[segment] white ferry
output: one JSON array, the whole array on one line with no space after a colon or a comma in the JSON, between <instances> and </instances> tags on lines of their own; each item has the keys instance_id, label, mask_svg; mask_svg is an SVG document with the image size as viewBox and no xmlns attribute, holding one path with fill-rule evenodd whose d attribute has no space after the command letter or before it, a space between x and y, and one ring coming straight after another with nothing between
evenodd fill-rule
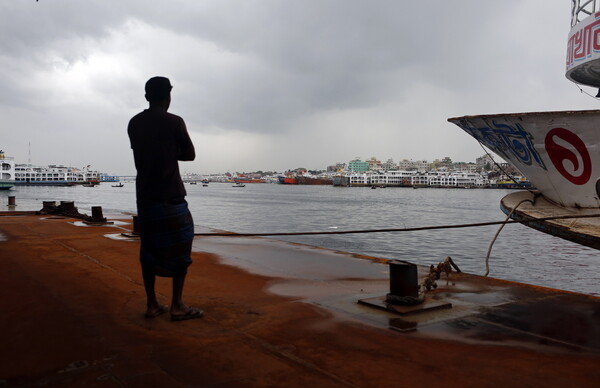
<instances>
[{"instance_id":1,"label":"white ferry","mask_svg":"<svg viewBox=\"0 0 600 388\"><path fill-rule=\"evenodd\" d=\"M0 150L0 163L1 167L0 174L0 190L8 190L12 188L15 184L15 165L13 157L6 157L3 151Z\"/></svg>"},{"instance_id":2,"label":"white ferry","mask_svg":"<svg viewBox=\"0 0 600 388\"><path fill-rule=\"evenodd\" d=\"M369 186L404 187L433 187L456 188L489 187L490 183L488 179L484 174L458 171L448 172L441 172L435 171L423 173L419 173L416 171L388 171L386 172L351 172L346 175L349 186Z\"/></svg>"},{"instance_id":3,"label":"white ferry","mask_svg":"<svg viewBox=\"0 0 600 388\"><path fill-rule=\"evenodd\" d=\"M81 169L59 165L37 166L29 164L16 164L15 169L15 185L40 186L69 186L77 184L90 183L98 183L101 177L101 173L89 169L89 165Z\"/></svg>"}]
</instances>

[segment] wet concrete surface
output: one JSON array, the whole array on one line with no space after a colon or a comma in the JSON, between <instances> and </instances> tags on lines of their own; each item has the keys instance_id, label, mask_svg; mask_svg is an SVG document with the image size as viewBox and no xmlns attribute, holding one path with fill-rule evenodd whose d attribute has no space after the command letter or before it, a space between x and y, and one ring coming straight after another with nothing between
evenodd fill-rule
<instances>
[{"instance_id":1,"label":"wet concrete surface","mask_svg":"<svg viewBox=\"0 0 600 388\"><path fill-rule=\"evenodd\" d=\"M600 379L600 298L460 273L438 281L438 288L427 295L431 300L450 303L452 307L402 315L356 303L361 299L379 297L389 291L387 267L375 258L360 258L349 254L266 239L210 237L197 238L185 292L187 303L205 309L205 318L176 323L163 316L151 320L143 318L145 300L138 262L139 239L131 238L106 238L128 230L128 224L87 227L73 225L73 218L41 220L39 216L0 217L0 232L6 239L0 242L0 284L5 297L0 299L0 342L5 356L0 364L0 386L15 386L315 386L392 387L425 384L452 386L595 386ZM161 278L157 283L161 301L169 303L170 281Z\"/></svg>"}]
</instances>

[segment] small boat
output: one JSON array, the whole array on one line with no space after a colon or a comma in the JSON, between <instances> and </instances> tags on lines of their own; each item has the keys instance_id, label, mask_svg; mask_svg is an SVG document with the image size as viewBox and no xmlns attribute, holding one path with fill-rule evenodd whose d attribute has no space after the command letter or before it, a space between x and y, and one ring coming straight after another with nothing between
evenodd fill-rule
<instances>
[{"instance_id":1,"label":"small boat","mask_svg":"<svg viewBox=\"0 0 600 388\"><path fill-rule=\"evenodd\" d=\"M122 187L125 185L122 183L117 184L119 185L112 185L112 187Z\"/></svg>"},{"instance_id":2,"label":"small boat","mask_svg":"<svg viewBox=\"0 0 600 388\"><path fill-rule=\"evenodd\" d=\"M234 185L231 186L234 187L245 187L245 184L241 183L237 182L239 183L235 183Z\"/></svg>"},{"instance_id":3,"label":"small boat","mask_svg":"<svg viewBox=\"0 0 600 388\"><path fill-rule=\"evenodd\" d=\"M196 181L192 181L191 183L190 181L190 185L195 185L198 183Z\"/></svg>"}]
</instances>

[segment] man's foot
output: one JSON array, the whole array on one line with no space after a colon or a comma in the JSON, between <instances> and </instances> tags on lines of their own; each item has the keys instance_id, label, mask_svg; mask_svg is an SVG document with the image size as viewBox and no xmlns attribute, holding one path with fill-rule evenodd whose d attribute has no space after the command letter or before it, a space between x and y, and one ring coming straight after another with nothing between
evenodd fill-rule
<instances>
[{"instance_id":1,"label":"man's foot","mask_svg":"<svg viewBox=\"0 0 600 388\"><path fill-rule=\"evenodd\" d=\"M149 307L144 316L144 317L149 319L157 317L169 311L169 307L165 305L156 305L158 306Z\"/></svg>"},{"instance_id":2,"label":"man's foot","mask_svg":"<svg viewBox=\"0 0 600 388\"><path fill-rule=\"evenodd\" d=\"M175 321L179 321L192 319L199 318L203 316L203 311L199 309L195 308L188 308L185 311L176 313L172 312L171 313L171 320Z\"/></svg>"}]
</instances>

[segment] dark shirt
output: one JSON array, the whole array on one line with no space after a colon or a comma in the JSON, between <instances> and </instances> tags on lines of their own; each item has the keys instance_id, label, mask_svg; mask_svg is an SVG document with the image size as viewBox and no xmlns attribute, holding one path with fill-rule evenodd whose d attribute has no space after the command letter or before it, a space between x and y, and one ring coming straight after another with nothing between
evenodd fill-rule
<instances>
[{"instance_id":1,"label":"dark shirt","mask_svg":"<svg viewBox=\"0 0 600 388\"><path fill-rule=\"evenodd\" d=\"M184 199L186 192L179 171L178 160L190 161L195 159L195 150L186 128L184 120L180 117L164 111L154 110L145 110L131 119L128 126L128 133L133 151L135 164L137 170L136 187L137 203L154 202L178 202Z\"/></svg>"}]
</instances>

